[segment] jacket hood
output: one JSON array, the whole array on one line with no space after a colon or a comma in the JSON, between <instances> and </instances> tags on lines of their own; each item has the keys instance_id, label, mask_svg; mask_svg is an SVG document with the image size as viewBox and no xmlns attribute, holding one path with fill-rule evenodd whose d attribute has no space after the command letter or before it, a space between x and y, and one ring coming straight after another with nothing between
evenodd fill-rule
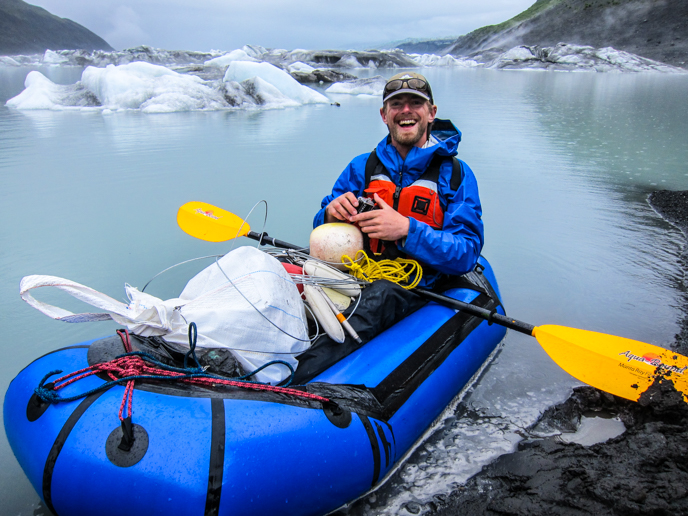
<instances>
[{"instance_id":1,"label":"jacket hood","mask_svg":"<svg viewBox=\"0 0 688 516\"><path fill-rule=\"evenodd\" d=\"M398 175L401 171L404 175L402 187L416 179L424 172L435 154L442 156L453 156L457 154L459 143L461 139L461 133L450 120L435 119L432 129L428 145L422 148L414 147L410 150L405 160L403 160L396 149L391 143L391 138L389 134L377 145L376 152L381 162L393 176Z\"/></svg>"}]
</instances>

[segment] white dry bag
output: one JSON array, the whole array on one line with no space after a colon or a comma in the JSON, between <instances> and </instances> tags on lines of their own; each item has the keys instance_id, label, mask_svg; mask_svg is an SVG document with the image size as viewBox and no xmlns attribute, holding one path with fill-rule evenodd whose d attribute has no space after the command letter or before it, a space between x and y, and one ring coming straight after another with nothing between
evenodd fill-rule
<instances>
[{"instance_id":1,"label":"white dry bag","mask_svg":"<svg viewBox=\"0 0 688 516\"><path fill-rule=\"evenodd\" d=\"M127 305L83 285L58 277L37 275L24 277L20 285L20 294L23 300L51 318L71 323L112 319L139 336L161 336L167 341L188 346L188 324L195 321L198 329L197 346L211 348L226 348L231 350L246 371L250 372L273 360L288 362L295 370L298 363L295 357L310 346L304 307L296 286L280 263L273 257L253 247L239 247L206 268L189 281L178 298L163 301L126 284L126 293L131 302ZM29 292L40 287L52 287L57 288L103 311L78 314L35 300ZM275 383L282 381L290 374L288 368L282 364L273 364L255 375L257 381Z\"/></svg>"}]
</instances>

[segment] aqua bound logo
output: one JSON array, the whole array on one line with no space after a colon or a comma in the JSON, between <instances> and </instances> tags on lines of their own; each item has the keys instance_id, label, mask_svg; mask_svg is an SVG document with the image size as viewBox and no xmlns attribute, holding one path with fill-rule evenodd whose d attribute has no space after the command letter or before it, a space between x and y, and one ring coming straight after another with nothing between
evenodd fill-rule
<instances>
[{"instance_id":1,"label":"aqua bound logo","mask_svg":"<svg viewBox=\"0 0 688 516\"><path fill-rule=\"evenodd\" d=\"M618 354L626 357L628 362L635 361L646 363L654 367L659 367L675 373L682 374L688 367L687 365L681 368L664 364L661 360L660 356L654 353L649 352L642 356L635 355L629 350Z\"/></svg>"},{"instance_id":2,"label":"aqua bound logo","mask_svg":"<svg viewBox=\"0 0 688 516\"><path fill-rule=\"evenodd\" d=\"M221 217L214 215L212 210L206 211L205 211L200 208L198 208L194 211L199 214L213 219L217 220Z\"/></svg>"}]
</instances>

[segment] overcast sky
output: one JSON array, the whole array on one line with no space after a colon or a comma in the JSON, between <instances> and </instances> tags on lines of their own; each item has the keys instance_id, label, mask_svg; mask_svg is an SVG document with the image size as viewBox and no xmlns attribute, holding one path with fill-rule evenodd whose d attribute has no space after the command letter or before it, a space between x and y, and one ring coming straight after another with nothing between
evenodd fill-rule
<instances>
[{"instance_id":1,"label":"overcast sky","mask_svg":"<svg viewBox=\"0 0 688 516\"><path fill-rule=\"evenodd\" d=\"M437 0L426 3L415 0L198 0L29 0L29 3L43 7L55 15L71 19L99 35L117 50L143 45L167 49L208 51L212 49L231 50L249 44L273 48L337 49L358 47L411 38L431 38L461 35L480 27L505 21L529 7L536 0Z\"/></svg>"}]
</instances>

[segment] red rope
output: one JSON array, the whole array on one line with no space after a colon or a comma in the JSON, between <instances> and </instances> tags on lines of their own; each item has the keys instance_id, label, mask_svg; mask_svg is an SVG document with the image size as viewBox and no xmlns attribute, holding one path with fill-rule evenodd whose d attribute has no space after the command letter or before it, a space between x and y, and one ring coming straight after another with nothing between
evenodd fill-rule
<instances>
[{"instance_id":1,"label":"red rope","mask_svg":"<svg viewBox=\"0 0 688 516\"><path fill-rule=\"evenodd\" d=\"M100 373L105 373L113 380L124 378L140 376L154 376L166 378L183 377L184 373L164 370L150 365L138 355L118 357L107 362L97 364L71 373L55 380L53 389L57 391L81 379ZM272 392L324 403L330 402L328 398L295 389L283 387L225 379L204 377L196 377L192 378L178 378L180 382L211 388L221 385L253 390ZM126 405L128 417L132 416L132 406L135 378L126 383L126 387L119 410L119 419L123 420L123 413ZM127 330L118 330L117 334L121 337L126 352L132 352L130 338Z\"/></svg>"}]
</instances>

